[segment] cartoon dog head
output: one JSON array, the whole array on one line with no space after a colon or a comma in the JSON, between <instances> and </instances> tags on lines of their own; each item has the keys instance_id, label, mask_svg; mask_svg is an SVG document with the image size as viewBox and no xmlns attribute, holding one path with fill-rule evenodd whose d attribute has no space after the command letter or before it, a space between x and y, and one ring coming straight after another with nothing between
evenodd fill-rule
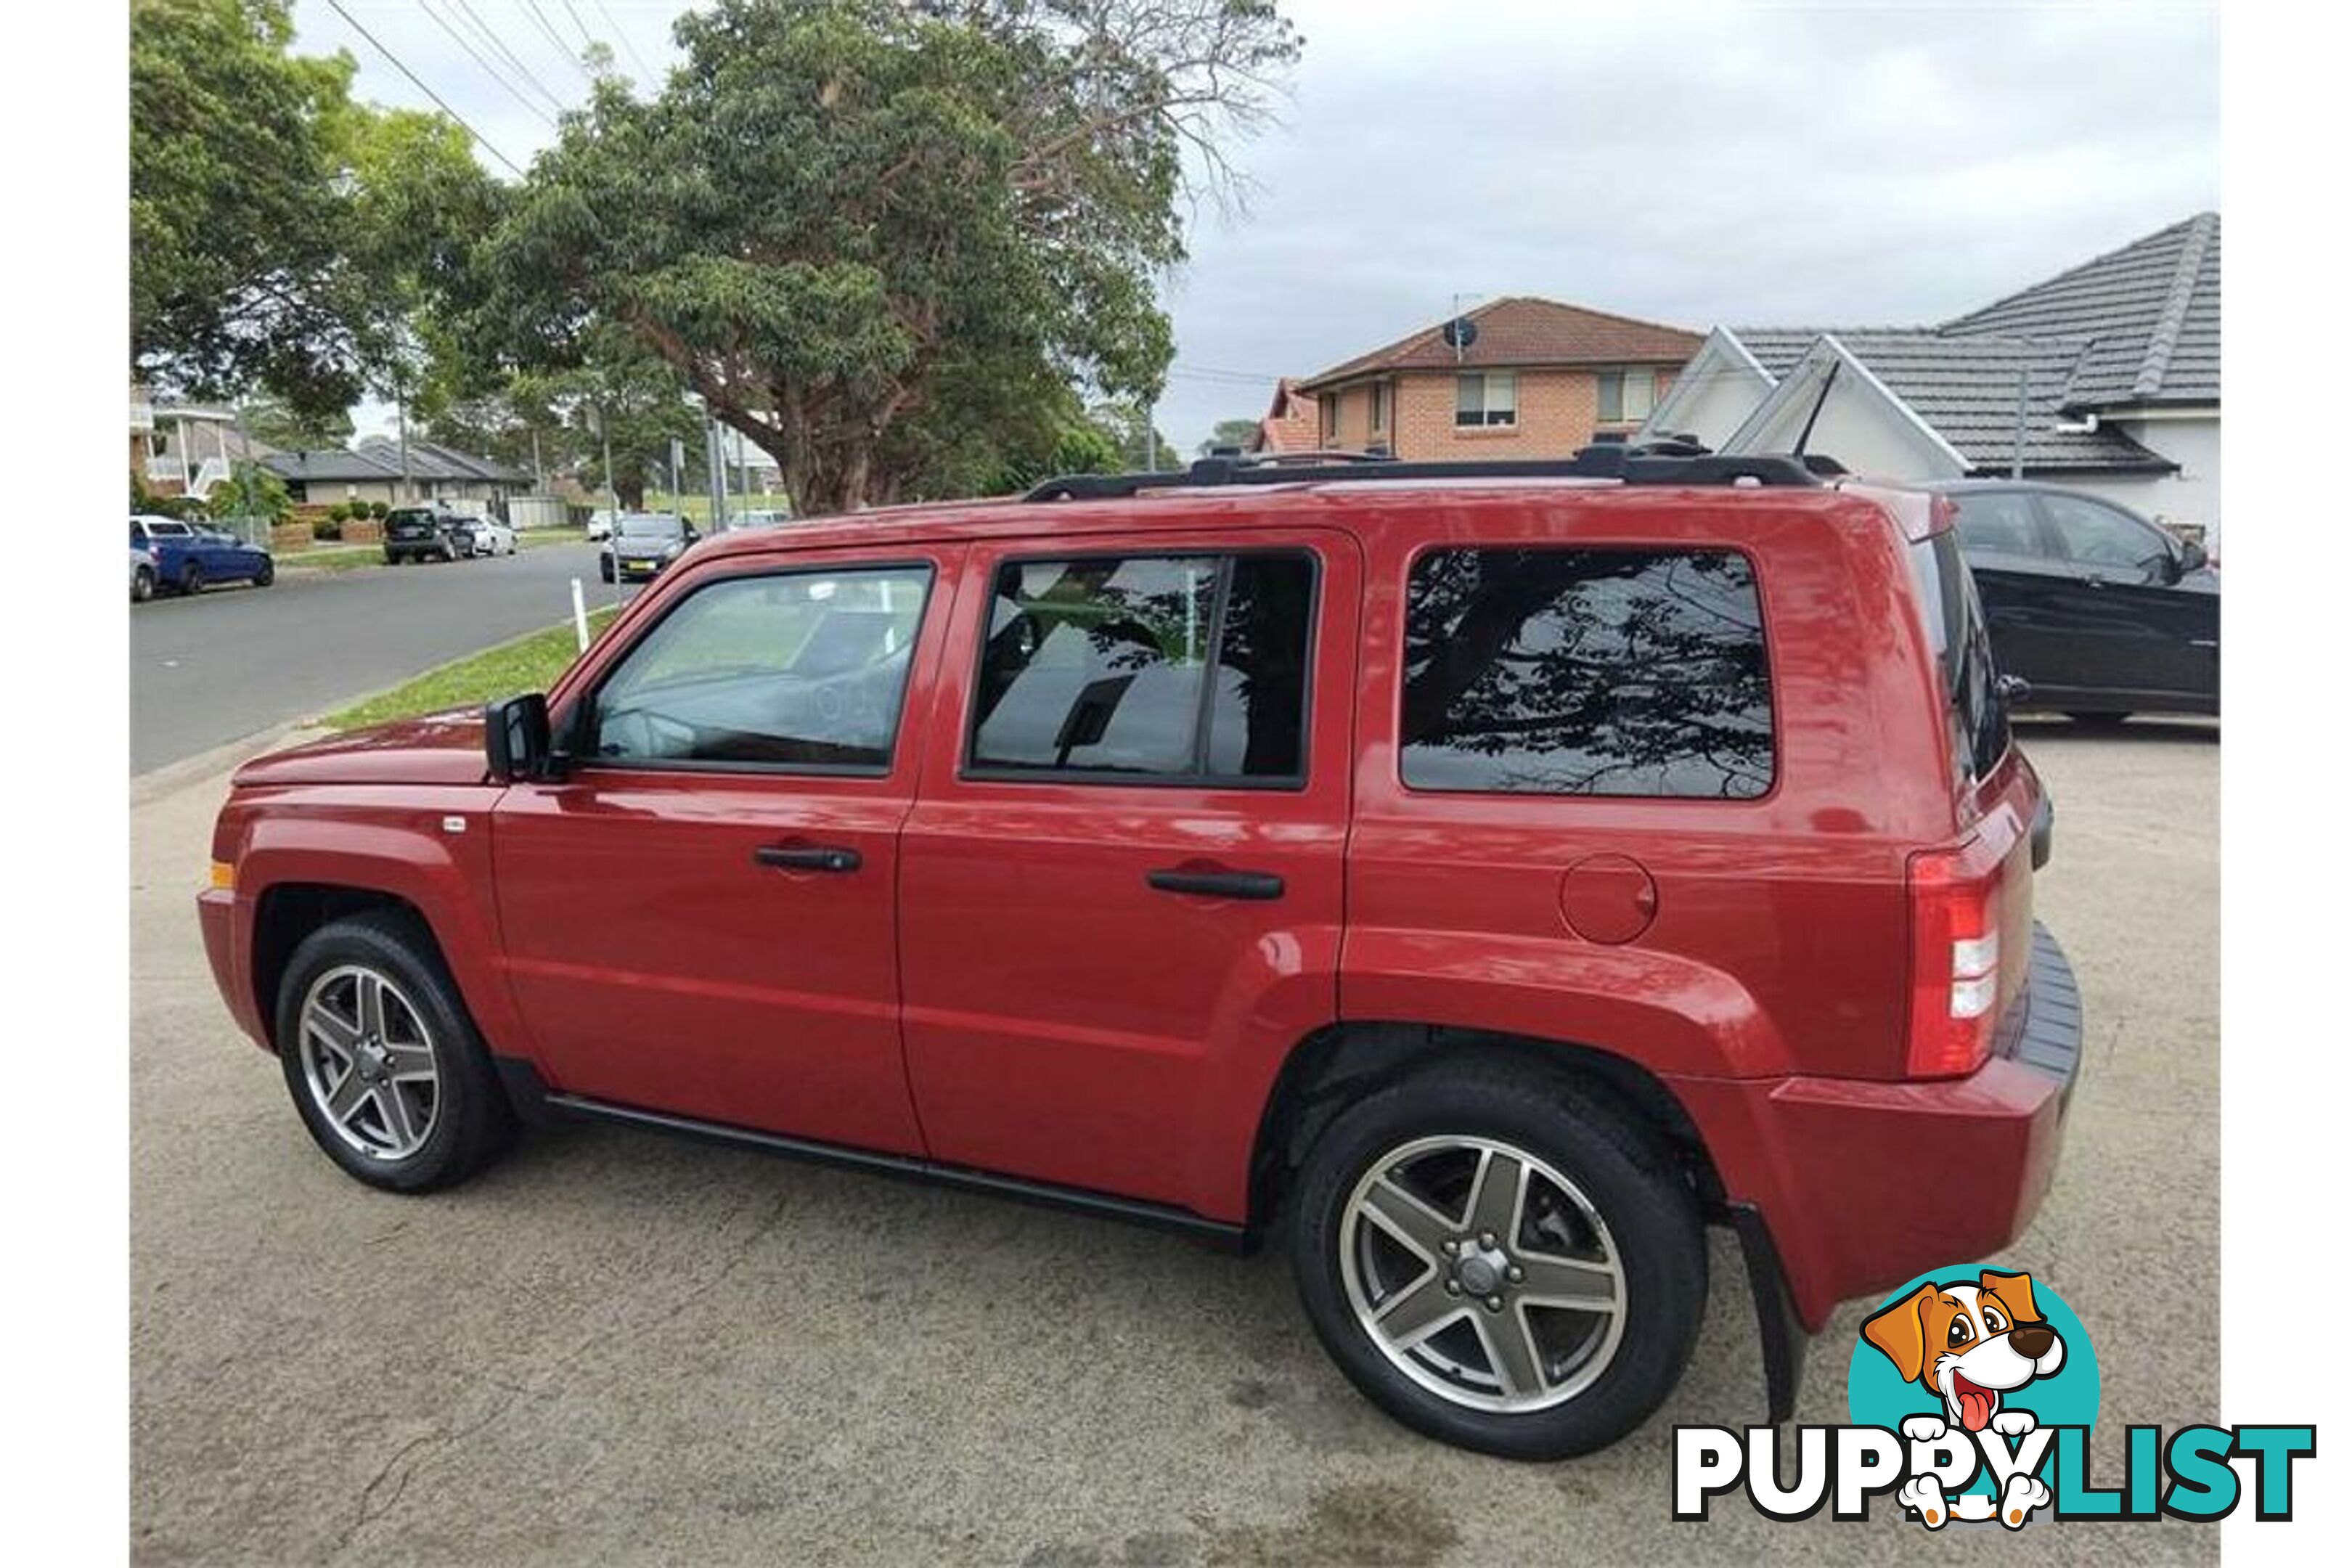
<instances>
[{"instance_id":1,"label":"cartoon dog head","mask_svg":"<svg viewBox=\"0 0 2352 1568\"><path fill-rule=\"evenodd\" d=\"M1863 1336L1890 1359L1904 1377L1941 1396L1950 1421L1972 1433L1982 1430L2000 1406L2001 1394L2057 1372L2064 1361L2064 1343L2043 1321L2035 1303L2031 1276L1985 1270L1975 1284L1958 1281L1928 1284L1864 1321Z\"/></svg>"}]
</instances>

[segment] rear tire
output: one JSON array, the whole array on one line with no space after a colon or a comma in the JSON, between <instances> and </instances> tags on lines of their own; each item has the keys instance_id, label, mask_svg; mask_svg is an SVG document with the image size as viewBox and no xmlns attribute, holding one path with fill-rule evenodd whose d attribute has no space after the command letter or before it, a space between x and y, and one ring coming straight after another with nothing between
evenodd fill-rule
<instances>
[{"instance_id":1,"label":"rear tire","mask_svg":"<svg viewBox=\"0 0 2352 1568\"><path fill-rule=\"evenodd\" d=\"M201 568L192 562L184 565L177 583L178 591L184 595L192 596L200 593L204 585L204 579Z\"/></svg>"},{"instance_id":2,"label":"rear tire","mask_svg":"<svg viewBox=\"0 0 2352 1568\"><path fill-rule=\"evenodd\" d=\"M252 578L253 585L258 588L266 588L274 583L274 562L266 559L257 570Z\"/></svg>"},{"instance_id":3,"label":"rear tire","mask_svg":"<svg viewBox=\"0 0 2352 1568\"><path fill-rule=\"evenodd\" d=\"M277 1049L289 1093L314 1142L347 1173L367 1184L395 1192L418 1193L452 1185L495 1161L512 1142L516 1122L478 1034L425 927L411 914L379 910L330 922L301 942L288 963L277 1001Z\"/></svg>"},{"instance_id":4,"label":"rear tire","mask_svg":"<svg viewBox=\"0 0 2352 1568\"><path fill-rule=\"evenodd\" d=\"M1706 1258L1696 1205L1680 1171L1641 1125L1566 1075L1496 1059L1433 1068L1375 1091L1340 1114L1317 1141L1300 1173L1287 1228L1292 1266L1309 1321L1341 1370L1370 1400L1404 1425L1442 1441L1501 1457L1542 1461L1589 1452L1617 1441L1653 1413L1678 1381L1696 1339L1706 1296Z\"/></svg>"}]
</instances>

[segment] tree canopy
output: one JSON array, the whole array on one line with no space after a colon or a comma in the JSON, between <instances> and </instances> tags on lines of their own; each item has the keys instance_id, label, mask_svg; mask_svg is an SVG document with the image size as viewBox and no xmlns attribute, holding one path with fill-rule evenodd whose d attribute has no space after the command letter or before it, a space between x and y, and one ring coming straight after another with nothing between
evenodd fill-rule
<instances>
[{"instance_id":1,"label":"tree canopy","mask_svg":"<svg viewBox=\"0 0 2352 1568\"><path fill-rule=\"evenodd\" d=\"M401 358L426 335L419 313L464 302L472 243L494 223L505 192L475 163L466 132L441 115L373 109L351 101L352 58L295 56L289 0L132 0L131 47L131 373L175 390L215 396L265 390L299 424L331 420L369 387L401 379Z\"/></svg>"},{"instance_id":2,"label":"tree canopy","mask_svg":"<svg viewBox=\"0 0 2352 1568\"><path fill-rule=\"evenodd\" d=\"M516 206L486 248L486 292L474 323L512 362L561 370L590 363L600 328L619 327L779 462L797 508L810 513L972 484L973 476L1050 455L1070 428L1067 389L1083 384L1108 401L1150 401L1172 352L1152 283L1184 254L1179 205L1188 170L1213 184L1227 174L1222 139L1258 120L1300 42L1268 0L721 0L677 24L686 62L649 103L608 79L535 166Z\"/></svg>"}]
</instances>

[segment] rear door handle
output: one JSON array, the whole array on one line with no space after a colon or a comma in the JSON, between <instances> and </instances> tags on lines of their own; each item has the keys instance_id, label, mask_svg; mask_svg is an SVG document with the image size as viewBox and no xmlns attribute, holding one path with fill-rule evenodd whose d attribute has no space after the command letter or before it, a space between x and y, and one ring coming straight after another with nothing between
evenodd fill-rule
<instances>
[{"instance_id":1,"label":"rear door handle","mask_svg":"<svg viewBox=\"0 0 2352 1568\"><path fill-rule=\"evenodd\" d=\"M1147 883L1154 889L1175 893L1262 901L1280 899L1286 889L1281 876L1264 872L1195 870L1175 868L1152 870L1147 874Z\"/></svg>"},{"instance_id":2,"label":"rear door handle","mask_svg":"<svg viewBox=\"0 0 2352 1568\"><path fill-rule=\"evenodd\" d=\"M796 845L761 846L754 850L753 858L761 865L782 868L838 873L855 872L862 866L862 857L857 849L841 847Z\"/></svg>"}]
</instances>

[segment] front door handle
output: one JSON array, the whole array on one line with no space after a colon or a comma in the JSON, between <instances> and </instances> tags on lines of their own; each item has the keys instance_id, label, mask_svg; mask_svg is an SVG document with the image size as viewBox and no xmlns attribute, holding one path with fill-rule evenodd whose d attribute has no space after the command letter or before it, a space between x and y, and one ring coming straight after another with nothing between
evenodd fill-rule
<instances>
[{"instance_id":1,"label":"front door handle","mask_svg":"<svg viewBox=\"0 0 2352 1568\"><path fill-rule=\"evenodd\" d=\"M1262 901L1280 899L1286 889L1281 876L1260 872L1192 869L1172 868L1152 870L1146 875L1149 886L1157 890L1192 895Z\"/></svg>"},{"instance_id":2,"label":"front door handle","mask_svg":"<svg viewBox=\"0 0 2352 1568\"><path fill-rule=\"evenodd\" d=\"M754 850L753 858L759 864L773 868L837 873L854 872L862 866L862 857L856 849L844 847L802 845L761 846Z\"/></svg>"}]
</instances>

